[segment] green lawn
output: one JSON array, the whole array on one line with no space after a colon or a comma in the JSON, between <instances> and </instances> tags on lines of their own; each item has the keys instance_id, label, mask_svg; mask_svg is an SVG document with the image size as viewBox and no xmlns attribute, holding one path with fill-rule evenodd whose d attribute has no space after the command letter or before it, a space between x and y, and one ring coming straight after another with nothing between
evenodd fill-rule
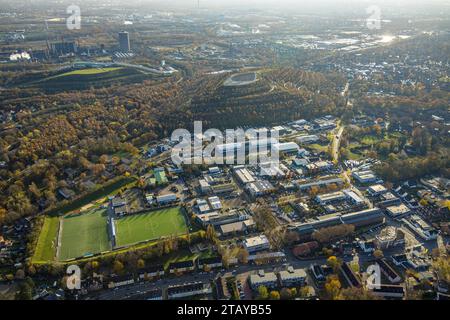
<instances>
[{"instance_id":1,"label":"green lawn","mask_svg":"<svg viewBox=\"0 0 450 320\"><path fill-rule=\"evenodd\" d=\"M96 208L86 213L76 215L68 216L63 219L61 242L61 246L59 256L59 260L68 260L68 259L80 257L87 254L94 254L112 249L108 238L107 223L107 214L106 209L100 209Z\"/></svg>"},{"instance_id":2,"label":"green lawn","mask_svg":"<svg viewBox=\"0 0 450 320\"><path fill-rule=\"evenodd\" d=\"M188 232L188 228L183 214L180 208L170 208L139 214L126 217L115 220L116 232L116 245L120 247L134 244L139 242L156 239L167 236L184 234Z\"/></svg>"},{"instance_id":3,"label":"green lawn","mask_svg":"<svg viewBox=\"0 0 450 320\"><path fill-rule=\"evenodd\" d=\"M328 145L312 144L311 144L307 146L311 149L312 149L317 152L328 152Z\"/></svg>"},{"instance_id":4,"label":"green lawn","mask_svg":"<svg viewBox=\"0 0 450 320\"><path fill-rule=\"evenodd\" d=\"M35 250L33 258L33 262L51 261L55 259L56 245L56 239L58 231L59 225L59 217L46 217L43 224L39 237Z\"/></svg>"},{"instance_id":5,"label":"green lawn","mask_svg":"<svg viewBox=\"0 0 450 320\"><path fill-rule=\"evenodd\" d=\"M361 140L361 143L365 145L370 145L368 146L378 143L380 140L380 138L372 135L366 135L368 136L364 136Z\"/></svg>"},{"instance_id":6,"label":"green lawn","mask_svg":"<svg viewBox=\"0 0 450 320\"><path fill-rule=\"evenodd\" d=\"M105 73L122 69L123 68L117 67L111 67L107 68L92 68L76 70L71 71L51 77L52 78L58 78L66 76L77 75L93 75Z\"/></svg>"},{"instance_id":7,"label":"green lawn","mask_svg":"<svg viewBox=\"0 0 450 320\"><path fill-rule=\"evenodd\" d=\"M177 262L192 260L202 258L209 258L217 256L217 253L214 251L207 250L203 252L193 253L192 253L187 249L181 249L174 252L168 253L170 254L165 255L158 259L158 264L162 264L166 270L168 268L169 264Z\"/></svg>"}]
</instances>

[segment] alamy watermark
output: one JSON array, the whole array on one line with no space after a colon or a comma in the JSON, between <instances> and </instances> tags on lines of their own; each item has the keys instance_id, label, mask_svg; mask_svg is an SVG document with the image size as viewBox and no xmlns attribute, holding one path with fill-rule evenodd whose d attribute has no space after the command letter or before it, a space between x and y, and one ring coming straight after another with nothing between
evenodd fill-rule
<instances>
[{"instance_id":1,"label":"alamy watermark","mask_svg":"<svg viewBox=\"0 0 450 320\"><path fill-rule=\"evenodd\" d=\"M370 290L376 289L380 289L381 287L381 270L379 265L377 264L371 264L373 265L369 265L366 271L366 272L368 276L366 280L366 288Z\"/></svg>"},{"instance_id":2,"label":"alamy watermark","mask_svg":"<svg viewBox=\"0 0 450 320\"><path fill-rule=\"evenodd\" d=\"M66 273L68 276L66 282L67 289L72 290L80 290L81 288L81 269L76 265L71 265L67 267Z\"/></svg>"},{"instance_id":3,"label":"alamy watermark","mask_svg":"<svg viewBox=\"0 0 450 320\"><path fill-rule=\"evenodd\" d=\"M366 13L370 15L366 20L366 25L369 30L377 30L381 29L381 9L379 6L373 5L366 8Z\"/></svg>"},{"instance_id":4,"label":"alamy watermark","mask_svg":"<svg viewBox=\"0 0 450 320\"><path fill-rule=\"evenodd\" d=\"M66 12L66 13L71 15L66 19L66 25L69 30L77 30L81 29L81 10L79 6L75 5L71 5L67 7Z\"/></svg>"}]
</instances>

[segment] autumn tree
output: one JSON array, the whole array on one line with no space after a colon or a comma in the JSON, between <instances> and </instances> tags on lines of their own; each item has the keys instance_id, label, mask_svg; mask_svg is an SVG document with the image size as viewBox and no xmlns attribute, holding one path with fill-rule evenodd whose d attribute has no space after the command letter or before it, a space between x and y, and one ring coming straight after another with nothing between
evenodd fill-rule
<instances>
[{"instance_id":1,"label":"autumn tree","mask_svg":"<svg viewBox=\"0 0 450 320\"><path fill-rule=\"evenodd\" d=\"M325 285L325 291L327 298L333 300L337 300L339 297L340 292L341 288L341 284L337 276L333 275L328 277L326 282Z\"/></svg>"},{"instance_id":2,"label":"autumn tree","mask_svg":"<svg viewBox=\"0 0 450 320\"><path fill-rule=\"evenodd\" d=\"M113 264L113 269L114 273L118 274L122 274L123 270L124 270L124 266L122 262L118 260L115 260Z\"/></svg>"},{"instance_id":3,"label":"autumn tree","mask_svg":"<svg viewBox=\"0 0 450 320\"><path fill-rule=\"evenodd\" d=\"M342 263L342 261L338 258L335 256L330 256L327 260L327 265L329 265L332 269L333 267L334 272L336 273L340 267Z\"/></svg>"},{"instance_id":4,"label":"autumn tree","mask_svg":"<svg viewBox=\"0 0 450 320\"><path fill-rule=\"evenodd\" d=\"M258 294L257 299L261 300L265 300L269 298L269 295L267 287L263 286L259 286L257 292L258 290Z\"/></svg>"},{"instance_id":5,"label":"autumn tree","mask_svg":"<svg viewBox=\"0 0 450 320\"><path fill-rule=\"evenodd\" d=\"M271 291L269 296L270 300L280 300L280 293L278 291L274 290L275 291Z\"/></svg>"}]
</instances>

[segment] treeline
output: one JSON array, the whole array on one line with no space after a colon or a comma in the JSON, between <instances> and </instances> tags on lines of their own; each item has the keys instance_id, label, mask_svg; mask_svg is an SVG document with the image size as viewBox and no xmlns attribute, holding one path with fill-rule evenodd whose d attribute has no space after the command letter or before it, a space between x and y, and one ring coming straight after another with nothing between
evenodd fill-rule
<instances>
[{"instance_id":1,"label":"treeline","mask_svg":"<svg viewBox=\"0 0 450 320\"><path fill-rule=\"evenodd\" d=\"M392 158L388 161L374 167L377 174L381 176L384 180L394 182L410 179L416 179L428 174L433 174L440 173L447 177L450 177L450 155L447 149L440 153L430 152L427 156L423 157Z\"/></svg>"}]
</instances>

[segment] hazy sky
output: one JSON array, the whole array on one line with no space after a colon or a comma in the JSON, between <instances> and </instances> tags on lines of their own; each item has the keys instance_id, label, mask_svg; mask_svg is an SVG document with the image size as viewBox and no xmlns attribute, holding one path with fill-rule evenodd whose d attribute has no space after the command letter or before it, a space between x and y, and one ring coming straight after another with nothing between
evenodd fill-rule
<instances>
[{"instance_id":1,"label":"hazy sky","mask_svg":"<svg viewBox=\"0 0 450 320\"><path fill-rule=\"evenodd\" d=\"M266 9L296 13L308 13L313 11L318 13L323 12L328 14L334 11L338 12L359 11L364 10L370 6L375 5L379 6L383 10L402 13L409 12L422 14L435 13L446 14L450 9L450 0L4 0L0 0L0 10L3 3L9 3L13 2L22 6L28 4L38 5L44 2L56 5L57 7L68 3L73 4L93 4L98 5L104 3L113 4L117 7L123 4L124 7L145 7L146 9L163 10L174 10L188 8L193 9L197 8L198 1L202 9L219 9L226 8L251 10Z\"/></svg>"},{"instance_id":2,"label":"hazy sky","mask_svg":"<svg viewBox=\"0 0 450 320\"><path fill-rule=\"evenodd\" d=\"M382 7L409 9L420 8L422 10L433 7L450 8L450 0L199 0L202 8L234 7L261 9L269 7L294 9L298 10L302 8L321 8L319 7L342 9L349 9L357 7L368 7L372 5L378 5ZM197 0L135 0L141 3L164 5L171 7L177 6L190 7L197 7Z\"/></svg>"}]
</instances>

